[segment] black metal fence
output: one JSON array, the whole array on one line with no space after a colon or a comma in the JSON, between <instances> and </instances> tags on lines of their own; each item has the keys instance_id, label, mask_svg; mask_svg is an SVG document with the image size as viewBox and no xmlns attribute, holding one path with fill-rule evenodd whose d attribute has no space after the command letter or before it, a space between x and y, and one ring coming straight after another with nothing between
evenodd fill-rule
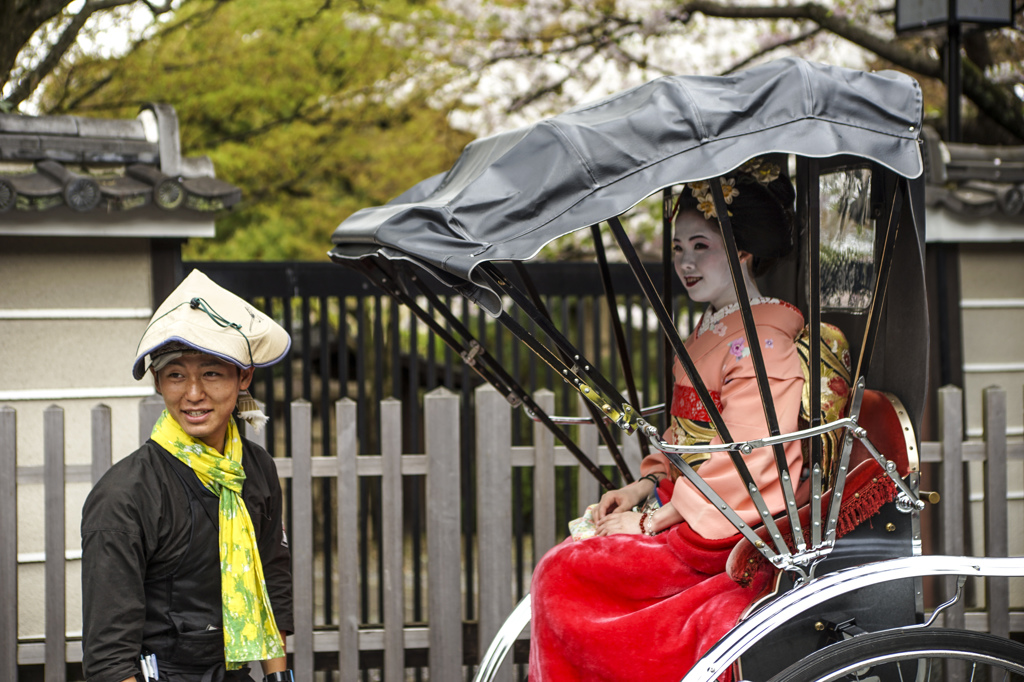
<instances>
[{"instance_id":1,"label":"black metal fence","mask_svg":"<svg viewBox=\"0 0 1024 682\"><path fill-rule=\"evenodd\" d=\"M379 452L379 401L389 396L402 400L404 452L422 452L422 396L440 385L460 393L464 414L471 414L473 390L483 380L424 324L359 273L333 263L255 263L185 262L184 273L198 267L215 281L257 305L292 332L290 361L256 373L252 393L266 404L271 420L266 440L277 456L291 454L289 403L298 398L312 403L315 445L328 455L335 427L332 422L334 401L347 396L358 403L357 429L360 453ZM531 263L525 268L559 329L614 383L624 388L619 360L613 356L615 316L609 313L599 268L592 263ZM577 415L577 394L482 310L433 281L427 285L452 309L483 347L529 392L545 387L556 393L555 413ZM637 383L645 405L663 402L666 389L663 336L628 266L612 264L611 279ZM334 542L332 487L326 483L315 495L316 515L317 575L323 576L317 621L327 626L335 622L331 559ZM424 491L422 477L406 482L404 501L412 562L412 622L423 620L424 530L420 525ZM513 527L518 567L517 598L529 590L523 578L530 564L528 532L531 518L529 475L513 476ZM368 580L370 573L383 571L381 563L372 559L374 538L380 538L380 519L371 513L360 520L364 623L376 622L384 594L367 600L367 586L382 580ZM475 504L471 453L474 419L463 419L461 433L463 500L469 509ZM557 487L565 491L557 515L560 528L577 515L574 472L564 471ZM473 594L473 515L467 513L464 531L467 594ZM674 294L674 308L684 332L692 326L695 311L680 291ZM529 442L532 422L520 409L514 413L514 438ZM360 509L375 509L379 488L364 483ZM648 265L655 282L661 279L661 265ZM465 604L465 619L474 620L474 604ZM532 330L533 322L523 316L516 321ZM434 313L424 298L421 306Z\"/></svg>"}]
</instances>

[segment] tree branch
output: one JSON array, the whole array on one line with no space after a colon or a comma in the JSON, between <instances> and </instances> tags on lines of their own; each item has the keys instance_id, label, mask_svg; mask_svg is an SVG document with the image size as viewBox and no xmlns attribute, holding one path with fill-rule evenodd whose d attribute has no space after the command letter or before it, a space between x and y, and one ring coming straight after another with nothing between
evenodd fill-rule
<instances>
[{"instance_id":1,"label":"tree branch","mask_svg":"<svg viewBox=\"0 0 1024 682\"><path fill-rule=\"evenodd\" d=\"M161 4L156 4L150 0L141 0L150 10L155 15L163 14L172 10L172 0L166 0Z\"/></svg>"},{"instance_id":2,"label":"tree branch","mask_svg":"<svg viewBox=\"0 0 1024 682\"><path fill-rule=\"evenodd\" d=\"M775 50L786 47L793 47L810 39L822 31L821 27L816 27L796 36L768 45L753 53L723 72L723 75L734 73L744 68L753 62L767 54Z\"/></svg>"},{"instance_id":3,"label":"tree branch","mask_svg":"<svg viewBox=\"0 0 1024 682\"><path fill-rule=\"evenodd\" d=\"M731 67L726 73L732 72L776 49L797 44L824 30L848 41L874 54L897 67L922 77L946 81L942 61L923 50L909 48L889 35L879 35L835 12L832 7L814 2L799 4L770 6L733 4L724 0L680 0L668 12L669 20L685 24L694 12L710 17L738 20L787 20L814 27L793 38L761 49ZM1009 86L993 82L969 59L964 59L963 92L983 113L1019 138L1024 139L1024 106ZM596 22L561 36L571 40L571 44L544 51L546 55L566 53L587 49L600 51L614 49L615 32L629 22L620 17L602 15ZM492 55L488 63L509 59L522 59L540 56L527 45L533 40L527 36L517 39L521 47ZM524 103L534 100L542 91L526 94L520 101ZM619 47L618 56L630 57Z\"/></svg>"},{"instance_id":4,"label":"tree branch","mask_svg":"<svg viewBox=\"0 0 1024 682\"><path fill-rule=\"evenodd\" d=\"M84 25L94 14L135 3L140 0L87 0L79 11L72 16L61 32L56 42L48 48L42 60L30 71L23 75L3 103L13 109L30 97L42 80L54 70L75 43ZM30 17L26 16L21 27L25 33L24 39L17 43L19 51L44 23L54 19L72 0L47 0L34 3ZM172 10L172 0L164 0L160 4L150 0L141 0L155 16Z\"/></svg>"},{"instance_id":5,"label":"tree branch","mask_svg":"<svg viewBox=\"0 0 1024 682\"><path fill-rule=\"evenodd\" d=\"M94 11L87 4L79 13L75 15L65 27L57 41L49 50L43 59L37 66L22 77L8 97L3 101L12 107L16 107L29 97L44 77L52 71L75 42L79 33L87 20Z\"/></svg>"},{"instance_id":6,"label":"tree branch","mask_svg":"<svg viewBox=\"0 0 1024 682\"><path fill-rule=\"evenodd\" d=\"M25 2L21 0L0 0L0 27L3 27L4 38L0 43L0 87L6 85L17 60L17 56L40 26L57 16L71 0L40 0L36 2Z\"/></svg>"},{"instance_id":7,"label":"tree branch","mask_svg":"<svg viewBox=\"0 0 1024 682\"><path fill-rule=\"evenodd\" d=\"M985 77L984 72L969 59L963 59L962 64L962 79L963 93L987 116L1020 139L1024 139L1024 103L1009 89L998 86Z\"/></svg>"},{"instance_id":8,"label":"tree branch","mask_svg":"<svg viewBox=\"0 0 1024 682\"><path fill-rule=\"evenodd\" d=\"M679 4L680 8L689 12L699 12L708 16L737 19L764 19L773 20L786 19L798 22L812 21L824 29L878 55L889 62L928 77L941 78L942 70L939 60L930 58L915 51L908 50L890 38L877 35L839 15L830 7L811 2L800 5L772 6L750 6L722 4L713 0L687 0Z\"/></svg>"},{"instance_id":9,"label":"tree branch","mask_svg":"<svg viewBox=\"0 0 1024 682\"><path fill-rule=\"evenodd\" d=\"M3 102L12 108L17 107L32 94L41 81L53 71L76 41L79 33L86 22L94 13L120 6L131 4L136 0L90 0L84 4L81 10L70 19L57 40L49 49L39 64L21 78L10 94ZM59 3L39 3L45 5L50 5Z\"/></svg>"},{"instance_id":10,"label":"tree branch","mask_svg":"<svg viewBox=\"0 0 1024 682\"><path fill-rule=\"evenodd\" d=\"M84 102L101 90L112 81L114 77L113 73L108 73L107 75L95 81L83 92L77 95L69 102L62 101L67 97L67 90L60 100L53 109L67 111L71 111L76 110L82 107ZM54 113L50 111L46 113Z\"/></svg>"},{"instance_id":11,"label":"tree branch","mask_svg":"<svg viewBox=\"0 0 1024 682\"><path fill-rule=\"evenodd\" d=\"M880 56L896 66L929 78L945 81L942 63L939 59L929 57L922 51L911 51L890 38L879 36L834 13L830 8L812 2L801 5L764 7L726 5L710 0L686 0L678 6L683 12L700 12L708 16L739 19L787 19L800 22L811 21L826 30ZM1012 91L988 80L980 69L967 59L963 61L963 93L984 113L1019 138L1024 139L1024 106Z\"/></svg>"},{"instance_id":12,"label":"tree branch","mask_svg":"<svg viewBox=\"0 0 1024 682\"><path fill-rule=\"evenodd\" d=\"M508 110L511 113L519 112L527 106L549 94L556 93L572 78L579 75L579 68L569 71L561 78L554 82L547 85L539 86L525 93L519 97L509 105ZM581 66L597 56L599 50L596 48L578 62L578 66Z\"/></svg>"}]
</instances>

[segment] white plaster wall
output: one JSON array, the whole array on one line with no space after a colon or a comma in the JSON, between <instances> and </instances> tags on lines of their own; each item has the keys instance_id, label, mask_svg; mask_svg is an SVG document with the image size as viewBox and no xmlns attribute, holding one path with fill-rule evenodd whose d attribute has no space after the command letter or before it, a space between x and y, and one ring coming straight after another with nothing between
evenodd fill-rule
<instances>
[{"instance_id":1,"label":"white plaster wall","mask_svg":"<svg viewBox=\"0 0 1024 682\"><path fill-rule=\"evenodd\" d=\"M999 386L1006 391L1007 426L1010 439L1019 440L1024 432L1024 321L1024 243L965 244L960 247L961 289L964 359L965 426L970 439L981 439L983 430L983 392L989 386ZM1011 461L1007 468L1009 520L1009 555L1024 556L1024 462ZM968 465L969 510L973 544L969 552L984 555L984 470L981 462ZM1011 580L1011 602L1017 609L1024 605L1024 580ZM984 585L978 584L977 599L983 604Z\"/></svg>"},{"instance_id":2,"label":"white plaster wall","mask_svg":"<svg viewBox=\"0 0 1024 682\"><path fill-rule=\"evenodd\" d=\"M0 310L40 308L151 308L149 239L0 237Z\"/></svg>"},{"instance_id":3,"label":"white plaster wall","mask_svg":"<svg viewBox=\"0 0 1024 682\"><path fill-rule=\"evenodd\" d=\"M152 313L150 248L148 239L0 236L0 404L16 409L18 484L18 633L23 638L41 637L45 630L44 562L45 558L44 491L42 482L44 411L53 404L64 409L65 464L90 465L92 456L92 409L102 403L111 409L111 445L114 462L132 452L139 445L138 407L141 397L153 393L151 381L136 382L129 372L137 344ZM91 486L88 475L71 476L65 486L66 618L68 633L74 636L81 632L80 564L80 511Z\"/></svg>"}]
</instances>

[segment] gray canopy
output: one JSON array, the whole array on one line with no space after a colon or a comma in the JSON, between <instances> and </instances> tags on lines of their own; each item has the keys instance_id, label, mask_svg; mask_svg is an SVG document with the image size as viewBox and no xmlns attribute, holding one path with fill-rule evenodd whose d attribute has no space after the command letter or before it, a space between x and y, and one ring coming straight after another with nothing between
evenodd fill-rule
<instances>
[{"instance_id":1,"label":"gray canopy","mask_svg":"<svg viewBox=\"0 0 1024 682\"><path fill-rule=\"evenodd\" d=\"M910 179L923 172L918 140L922 111L921 89L911 77L892 71L871 73L787 58L723 77L681 76L664 77L528 126L471 142L449 172L424 180L386 205L359 210L340 224L332 236L331 258L339 263L369 256L410 260L494 314L501 310L500 299L474 276L473 269L481 262L530 259L549 241L620 215L651 194L671 185L722 175L755 156L776 152L819 158L847 154L870 159Z\"/></svg>"}]
</instances>

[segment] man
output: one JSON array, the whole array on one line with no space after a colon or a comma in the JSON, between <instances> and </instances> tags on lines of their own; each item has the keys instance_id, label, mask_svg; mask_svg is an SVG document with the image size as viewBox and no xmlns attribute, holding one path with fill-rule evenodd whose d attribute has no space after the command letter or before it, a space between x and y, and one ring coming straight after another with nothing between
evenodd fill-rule
<instances>
[{"instance_id":1,"label":"man","mask_svg":"<svg viewBox=\"0 0 1024 682\"><path fill-rule=\"evenodd\" d=\"M194 270L156 311L138 347L132 374L141 380L149 370L166 407L144 446L113 466L95 486L84 505L82 522L83 664L88 682L121 682L156 679L162 682L211 682L249 680L247 663L260 661L266 682L293 682L284 652L284 634L293 630L290 559L282 524L282 494L273 459L265 450L241 437L233 413L261 426L265 418L247 392L255 368L271 365L285 357L291 345L289 334L271 319Z\"/></svg>"}]
</instances>

